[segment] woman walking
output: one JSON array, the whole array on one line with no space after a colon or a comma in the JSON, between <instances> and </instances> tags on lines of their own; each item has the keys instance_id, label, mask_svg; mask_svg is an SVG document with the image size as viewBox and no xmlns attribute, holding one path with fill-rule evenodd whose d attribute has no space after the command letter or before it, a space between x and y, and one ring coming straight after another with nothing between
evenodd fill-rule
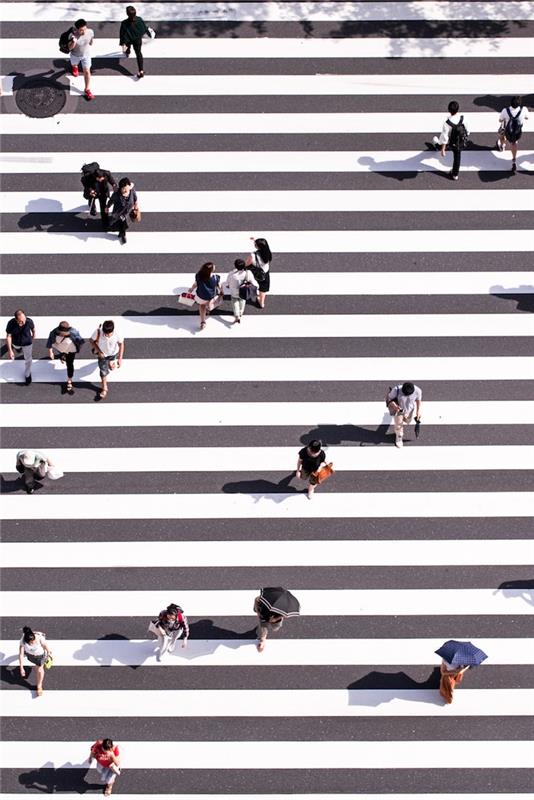
<instances>
[{"instance_id":1,"label":"woman walking","mask_svg":"<svg viewBox=\"0 0 534 800\"><path fill-rule=\"evenodd\" d=\"M39 698L43 694L44 666L51 656L44 634L40 632L34 632L30 627L26 626L23 629L23 635L20 640L19 651L19 664L21 677L25 679L26 673L23 663L24 656L36 667L37 684L36 685L36 693Z\"/></svg>"},{"instance_id":2,"label":"woman walking","mask_svg":"<svg viewBox=\"0 0 534 800\"><path fill-rule=\"evenodd\" d=\"M206 319L208 314L214 308L216 299L223 296L223 290L220 284L220 276L214 273L215 265L211 262L205 262L195 276L195 281L190 289L190 293L195 293L195 300L199 307L200 325L200 331L206 327Z\"/></svg>"},{"instance_id":3,"label":"woman walking","mask_svg":"<svg viewBox=\"0 0 534 800\"><path fill-rule=\"evenodd\" d=\"M90 748L89 763L92 759L96 759L97 769L105 783L104 796L110 796L117 776L121 774L119 749L118 745L114 745L113 741L110 738L98 739Z\"/></svg>"},{"instance_id":4,"label":"woman walking","mask_svg":"<svg viewBox=\"0 0 534 800\"><path fill-rule=\"evenodd\" d=\"M189 627L187 619L181 608L177 605L173 603L159 613L158 619L152 621L149 626L149 632L154 633L158 637L159 647L157 654L157 660L161 662L161 657L167 652L171 653L174 651L177 639L182 637L182 648L186 648L189 635Z\"/></svg>"},{"instance_id":5,"label":"woman walking","mask_svg":"<svg viewBox=\"0 0 534 800\"><path fill-rule=\"evenodd\" d=\"M122 245L126 243L126 232L129 219L134 220L139 217L139 211L138 200L134 185L128 177L122 177L119 182L118 189L111 196L106 207L108 214L109 228L115 227L118 229L119 239ZM112 209L111 213L108 212Z\"/></svg>"},{"instance_id":6,"label":"woman walking","mask_svg":"<svg viewBox=\"0 0 534 800\"><path fill-rule=\"evenodd\" d=\"M270 289L270 266L272 259L272 254L267 241L263 238L253 239L255 250L250 255L247 261L247 266L250 267L258 284L258 296L257 301L260 308L265 308L265 297Z\"/></svg>"},{"instance_id":7,"label":"woman walking","mask_svg":"<svg viewBox=\"0 0 534 800\"><path fill-rule=\"evenodd\" d=\"M74 394L73 382L75 357L85 340L80 335L77 329L73 328L67 321L61 321L58 326L50 332L47 342L47 346L50 360L54 360L56 354L59 355L60 361L66 365L67 373L66 393L70 395Z\"/></svg>"},{"instance_id":8,"label":"woman walking","mask_svg":"<svg viewBox=\"0 0 534 800\"><path fill-rule=\"evenodd\" d=\"M247 284L258 289L258 284L251 270L247 269L244 260L240 259L236 259L234 263L234 270L228 274L227 281L227 287L230 293L231 297L234 316L234 323L240 323L246 304L248 288Z\"/></svg>"},{"instance_id":9,"label":"woman walking","mask_svg":"<svg viewBox=\"0 0 534 800\"><path fill-rule=\"evenodd\" d=\"M136 8L130 5L126 7L127 18L122 21L120 28L120 44L126 56L130 57L131 47L133 47L136 56L138 69L137 78L140 79L144 77L144 61L142 51L142 38L144 34L149 35L149 31L147 26L142 18L137 16Z\"/></svg>"},{"instance_id":10,"label":"woman walking","mask_svg":"<svg viewBox=\"0 0 534 800\"><path fill-rule=\"evenodd\" d=\"M296 477L304 480L308 480L308 486L307 493L308 499L312 499L312 497L318 482L315 474L326 462L326 457L322 447L322 443L318 440L312 440L309 444L300 450L298 454L298 461L296 471Z\"/></svg>"},{"instance_id":11,"label":"woman walking","mask_svg":"<svg viewBox=\"0 0 534 800\"><path fill-rule=\"evenodd\" d=\"M446 704L452 704L454 688L463 680L463 676L470 666L454 666L443 660L440 666L440 674L441 674L439 691Z\"/></svg>"}]
</instances>

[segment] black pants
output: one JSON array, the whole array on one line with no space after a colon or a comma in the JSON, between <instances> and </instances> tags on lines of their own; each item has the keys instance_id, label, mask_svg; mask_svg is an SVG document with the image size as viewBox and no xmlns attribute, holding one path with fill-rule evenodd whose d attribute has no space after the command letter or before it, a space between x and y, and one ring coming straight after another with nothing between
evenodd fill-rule
<instances>
[{"instance_id":1,"label":"black pants","mask_svg":"<svg viewBox=\"0 0 534 800\"><path fill-rule=\"evenodd\" d=\"M17 463L16 468L19 473L23 475L24 483L27 488L33 488L36 478L43 480L47 471L47 466L45 463L41 463L37 468L29 468L25 467L21 464Z\"/></svg>"},{"instance_id":2,"label":"black pants","mask_svg":"<svg viewBox=\"0 0 534 800\"><path fill-rule=\"evenodd\" d=\"M133 46L134 51L137 59L138 72L144 71L144 61L142 51L142 39L139 39L132 42L132 45L128 45L127 54L129 55L130 51L130 47Z\"/></svg>"},{"instance_id":3,"label":"black pants","mask_svg":"<svg viewBox=\"0 0 534 800\"><path fill-rule=\"evenodd\" d=\"M105 210L106 205L109 195L107 194L97 194L96 196L88 199L89 206L90 210L94 202L96 206L96 202L98 201L100 209L100 214L103 228L106 229L108 228L108 216Z\"/></svg>"},{"instance_id":4,"label":"black pants","mask_svg":"<svg viewBox=\"0 0 534 800\"><path fill-rule=\"evenodd\" d=\"M453 159L452 174L454 177L459 175L461 160L461 150L457 147L451 147L453 155Z\"/></svg>"},{"instance_id":5,"label":"black pants","mask_svg":"<svg viewBox=\"0 0 534 800\"><path fill-rule=\"evenodd\" d=\"M64 355L65 365L66 363L67 375L68 379L72 379L74 375L74 362L76 353L67 353Z\"/></svg>"}]
</instances>

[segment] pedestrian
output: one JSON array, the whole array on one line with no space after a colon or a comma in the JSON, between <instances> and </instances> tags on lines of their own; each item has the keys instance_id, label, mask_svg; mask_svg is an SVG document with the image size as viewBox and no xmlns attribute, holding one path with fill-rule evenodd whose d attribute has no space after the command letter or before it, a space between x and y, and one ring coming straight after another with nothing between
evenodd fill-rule
<instances>
[{"instance_id":1,"label":"pedestrian","mask_svg":"<svg viewBox=\"0 0 534 800\"><path fill-rule=\"evenodd\" d=\"M250 298L250 292L254 295L258 288L258 284L251 270L247 269L244 259L236 259L234 262L234 269L227 275L227 287L230 293L234 316L234 323L241 323L241 318L245 310L246 300Z\"/></svg>"},{"instance_id":2,"label":"pedestrian","mask_svg":"<svg viewBox=\"0 0 534 800\"><path fill-rule=\"evenodd\" d=\"M26 673L23 662L24 657L36 667L36 675L37 679L36 688L36 693L39 698L43 693L43 685L45 670L45 664L51 660L52 656L44 634L40 632L34 631L29 626L24 626L22 635L19 645L19 664L21 677L26 679Z\"/></svg>"},{"instance_id":3,"label":"pedestrian","mask_svg":"<svg viewBox=\"0 0 534 800\"><path fill-rule=\"evenodd\" d=\"M98 327L91 337L92 353L98 357L98 364L101 381L101 388L98 397L101 400L105 399L108 393L108 386L107 377L111 371L121 367L125 348L124 338L121 333L116 330L113 320L106 320Z\"/></svg>"},{"instance_id":4,"label":"pedestrian","mask_svg":"<svg viewBox=\"0 0 534 800\"><path fill-rule=\"evenodd\" d=\"M95 98L90 88L91 74L91 53L90 49L94 41L94 31L88 27L85 19L78 19L75 23L69 37L68 47L70 56L71 70L73 77L78 77L80 63L83 71L85 92L85 97L89 101Z\"/></svg>"},{"instance_id":5,"label":"pedestrian","mask_svg":"<svg viewBox=\"0 0 534 800\"><path fill-rule=\"evenodd\" d=\"M119 747L109 738L97 739L90 749L89 764L95 758L97 769L105 783L104 796L110 796L116 779L121 773Z\"/></svg>"},{"instance_id":6,"label":"pedestrian","mask_svg":"<svg viewBox=\"0 0 534 800\"><path fill-rule=\"evenodd\" d=\"M108 201L106 208L109 215L109 228L117 227L118 231L119 239L122 245L126 243L126 232L129 220L134 221L140 221L140 213L137 194L135 190L134 185L128 177L124 177L119 180L118 188L113 193Z\"/></svg>"},{"instance_id":7,"label":"pedestrian","mask_svg":"<svg viewBox=\"0 0 534 800\"><path fill-rule=\"evenodd\" d=\"M417 386L411 382L405 382L389 388L386 394L386 404L390 414L394 420L395 442L396 447L403 448L403 441L404 427L411 422L415 412L415 422L421 422L421 412L422 390Z\"/></svg>"},{"instance_id":8,"label":"pedestrian","mask_svg":"<svg viewBox=\"0 0 534 800\"><path fill-rule=\"evenodd\" d=\"M46 476L50 468L54 466L53 462L46 456L39 451L29 450L22 450L17 453L16 460L16 469L23 477L27 494L33 494L35 489L35 479L43 480Z\"/></svg>"},{"instance_id":9,"label":"pedestrian","mask_svg":"<svg viewBox=\"0 0 534 800\"><path fill-rule=\"evenodd\" d=\"M255 598L253 609L258 618L258 623L256 629L256 633L258 641L257 646L258 651L261 652L265 649L266 640L269 633L273 633L279 631L283 624L283 619L282 615L271 612L264 604L261 600L261 595Z\"/></svg>"},{"instance_id":10,"label":"pedestrian","mask_svg":"<svg viewBox=\"0 0 534 800\"><path fill-rule=\"evenodd\" d=\"M136 56L138 69L137 78L140 79L144 77L144 61L142 51L142 39L143 35L150 35L150 31L142 18L138 16L135 7L128 5L126 9L127 18L121 22L119 38L120 38L120 44L126 56L129 57L131 52L131 47L133 47Z\"/></svg>"},{"instance_id":11,"label":"pedestrian","mask_svg":"<svg viewBox=\"0 0 534 800\"><path fill-rule=\"evenodd\" d=\"M206 319L209 314L216 306L218 302L222 301L223 291L220 281L220 276L214 273L215 265L211 262L205 262L195 276L195 281L189 291L191 293L195 292L195 301L199 307L200 325L200 331L206 327Z\"/></svg>"},{"instance_id":12,"label":"pedestrian","mask_svg":"<svg viewBox=\"0 0 534 800\"><path fill-rule=\"evenodd\" d=\"M67 374L66 393L70 395L74 394L73 382L72 381L74 374L74 361L76 356L85 340L81 336L78 330L71 326L66 320L60 322L58 326L51 331L48 337L47 346L50 360L53 360L57 354L60 361L66 365Z\"/></svg>"},{"instance_id":13,"label":"pedestrian","mask_svg":"<svg viewBox=\"0 0 534 800\"><path fill-rule=\"evenodd\" d=\"M100 209L101 219L104 230L108 229L108 221L107 202L110 196L110 193L116 191L118 187L115 179L110 171L102 169L95 161L90 164L84 164L82 167L82 176L81 181L84 188L84 198L88 200L89 205L89 209L91 216L96 216L96 202L98 201Z\"/></svg>"},{"instance_id":14,"label":"pedestrian","mask_svg":"<svg viewBox=\"0 0 534 800\"><path fill-rule=\"evenodd\" d=\"M464 122L464 117L459 112L459 103L456 101L451 101L448 105L449 117L445 120L440 137L434 136L432 141L441 152L442 157L445 157L447 147L453 152L453 164L449 175L452 180L458 180L461 162L461 150L466 148L468 143L468 132Z\"/></svg>"},{"instance_id":15,"label":"pedestrian","mask_svg":"<svg viewBox=\"0 0 534 800\"><path fill-rule=\"evenodd\" d=\"M518 143L522 135L522 130L524 122L528 117L528 111L526 107L521 104L521 98L515 95L511 101L510 106L504 108L501 112L499 119L500 126L499 131L499 138L497 142L497 147L503 152L508 144L512 153L512 165L511 170L515 175L517 168L517 157Z\"/></svg>"},{"instance_id":16,"label":"pedestrian","mask_svg":"<svg viewBox=\"0 0 534 800\"><path fill-rule=\"evenodd\" d=\"M34 322L31 318L27 317L23 309L17 309L14 314L13 318L7 323L6 330L6 344L8 356L11 360L15 360L15 353L22 353L25 364L25 384L29 386L32 382L32 353L33 341L36 334Z\"/></svg>"},{"instance_id":17,"label":"pedestrian","mask_svg":"<svg viewBox=\"0 0 534 800\"><path fill-rule=\"evenodd\" d=\"M307 497L311 500L318 482L316 473L326 462L326 457L322 447L322 443L318 440L313 440L298 452L298 461L296 471L296 477L300 479L308 481Z\"/></svg>"},{"instance_id":18,"label":"pedestrian","mask_svg":"<svg viewBox=\"0 0 534 800\"><path fill-rule=\"evenodd\" d=\"M267 241L263 238L256 238L252 237L255 249L250 255L247 261L247 266L250 266L259 286L257 302L260 308L265 308L265 298L270 289L270 267L272 260L272 254Z\"/></svg>"},{"instance_id":19,"label":"pedestrian","mask_svg":"<svg viewBox=\"0 0 534 800\"><path fill-rule=\"evenodd\" d=\"M174 651L177 639L182 637L182 648L186 648L189 635L189 628L188 621L181 607L173 603L160 612L157 620L152 620L149 626L149 631L157 635L159 646L157 653L157 660L161 661L162 656L167 652L171 653Z\"/></svg>"},{"instance_id":20,"label":"pedestrian","mask_svg":"<svg viewBox=\"0 0 534 800\"><path fill-rule=\"evenodd\" d=\"M440 668L440 685L439 690L441 695L447 704L452 703L454 689L456 685L462 682L464 673L469 669L469 666L455 666L450 664L443 659Z\"/></svg>"}]
</instances>

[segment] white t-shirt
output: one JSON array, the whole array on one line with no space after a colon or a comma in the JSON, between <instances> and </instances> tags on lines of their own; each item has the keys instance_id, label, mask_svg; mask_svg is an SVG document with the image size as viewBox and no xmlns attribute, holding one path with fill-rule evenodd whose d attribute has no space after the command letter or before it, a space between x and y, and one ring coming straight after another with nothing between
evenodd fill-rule
<instances>
[{"instance_id":1,"label":"white t-shirt","mask_svg":"<svg viewBox=\"0 0 534 800\"><path fill-rule=\"evenodd\" d=\"M524 121L528 118L528 109L524 106L522 106L519 111L518 115L518 108L512 109L512 115L514 118L518 118L520 124L523 125ZM505 107L501 112L499 118L499 122L505 127L510 117L508 110L509 107Z\"/></svg>"},{"instance_id":2,"label":"white t-shirt","mask_svg":"<svg viewBox=\"0 0 534 800\"><path fill-rule=\"evenodd\" d=\"M39 656L43 655L45 651L43 646L43 642L45 638L43 633L35 632L35 641L31 644L24 642L24 635L20 640L20 644L24 649L25 653L35 656Z\"/></svg>"},{"instance_id":3,"label":"white t-shirt","mask_svg":"<svg viewBox=\"0 0 534 800\"><path fill-rule=\"evenodd\" d=\"M90 57L90 45L94 38L94 31L88 27L82 37L73 32L72 36L77 42L73 49L69 52L73 55L79 57Z\"/></svg>"},{"instance_id":4,"label":"white t-shirt","mask_svg":"<svg viewBox=\"0 0 534 800\"><path fill-rule=\"evenodd\" d=\"M450 136L451 131L451 127L446 119L443 125L442 131L437 142L441 145L448 144ZM459 111L458 113L447 118L454 125L459 124L461 119L463 115ZM467 125L464 117L463 123L467 131Z\"/></svg>"},{"instance_id":5,"label":"white t-shirt","mask_svg":"<svg viewBox=\"0 0 534 800\"><path fill-rule=\"evenodd\" d=\"M416 402L422 400L422 390L417 386L414 387L414 392L410 395L404 395L402 391L402 384L398 384L388 393L388 400L394 400L399 406L405 415L408 416L413 412L416 406Z\"/></svg>"},{"instance_id":6,"label":"white t-shirt","mask_svg":"<svg viewBox=\"0 0 534 800\"><path fill-rule=\"evenodd\" d=\"M234 270L228 274L227 281L227 285L230 291L231 296L235 298L239 296L239 288L246 280L258 288L258 284L250 270Z\"/></svg>"},{"instance_id":7,"label":"white t-shirt","mask_svg":"<svg viewBox=\"0 0 534 800\"><path fill-rule=\"evenodd\" d=\"M93 341L95 341L98 347L104 356L112 356L117 354L119 350L119 345L124 342L124 338L116 329L108 336L102 332L102 330L97 329L91 337Z\"/></svg>"}]
</instances>

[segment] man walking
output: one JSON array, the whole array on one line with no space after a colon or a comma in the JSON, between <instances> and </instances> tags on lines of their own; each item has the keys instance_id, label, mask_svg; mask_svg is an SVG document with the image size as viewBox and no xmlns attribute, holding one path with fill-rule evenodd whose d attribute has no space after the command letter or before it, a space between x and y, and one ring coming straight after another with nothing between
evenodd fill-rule
<instances>
[{"instance_id":1,"label":"man walking","mask_svg":"<svg viewBox=\"0 0 534 800\"><path fill-rule=\"evenodd\" d=\"M74 28L70 36L68 45L70 56L71 69L73 77L78 77L80 63L83 71L85 90L85 97L89 101L95 98L90 89L91 71L91 56L90 49L94 40L94 31L88 27L85 19L80 19L75 22Z\"/></svg>"},{"instance_id":2,"label":"man walking","mask_svg":"<svg viewBox=\"0 0 534 800\"><path fill-rule=\"evenodd\" d=\"M433 142L441 152L442 157L444 157L448 146L453 154L453 164L449 175L452 180L458 181L461 161L461 152L467 145L468 132L464 124L464 116L459 114L459 105L457 101L451 101L448 105L448 111L450 116L446 119L443 125L442 131L439 137L433 136Z\"/></svg>"},{"instance_id":3,"label":"man walking","mask_svg":"<svg viewBox=\"0 0 534 800\"><path fill-rule=\"evenodd\" d=\"M128 177L124 177L119 180L118 189L114 191L109 200L106 207L109 218L109 228L118 228L119 240L121 244L126 244L126 232L129 226L129 220L139 219L139 210L137 194L132 183Z\"/></svg>"},{"instance_id":4,"label":"man walking","mask_svg":"<svg viewBox=\"0 0 534 800\"><path fill-rule=\"evenodd\" d=\"M33 320L25 315L25 312L21 309L16 309L14 316L8 323L6 327L6 343L8 356L11 360L15 359L15 351L23 353L25 364L25 381L26 385L30 385L32 381L31 373L32 365L32 354L33 340L35 337L35 328Z\"/></svg>"},{"instance_id":5,"label":"man walking","mask_svg":"<svg viewBox=\"0 0 534 800\"><path fill-rule=\"evenodd\" d=\"M521 101L519 97L515 95L512 99L509 107L505 107L501 112L499 119L500 126L499 131L499 137L497 144L499 150L504 151L507 143L512 153L512 165L511 170L515 175L517 168L516 162L517 158L518 143L522 135L523 122L528 118L527 108L521 105Z\"/></svg>"},{"instance_id":6,"label":"man walking","mask_svg":"<svg viewBox=\"0 0 534 800\"><path fill-rule=\"evenodd\" d=\"M114 322L111 320L105 320L91 336L91 343L93 350L93 354L98 356L98 364L101 381L101 389L97 399L102 400L106 398L108 391L107 377L112 370L120 368L122 364L124 349L124 339L122 335L115 330Z\"/></svg>"},{"instance_id":7,"label":"man walking","mask_svg":"<svg viewBox=\"0 0 534 800\"><path fill-rule=\"evenodd\" d=\"M421 420L421 412L422 390L411 382L405 382L392 387L386 395L386 404L390 413L394 420L395 440L396 447L403 448L403 440L404 426L409 424L412 420L415 410L415 418L417 422Z\"/></svg>"}]
</instances>

